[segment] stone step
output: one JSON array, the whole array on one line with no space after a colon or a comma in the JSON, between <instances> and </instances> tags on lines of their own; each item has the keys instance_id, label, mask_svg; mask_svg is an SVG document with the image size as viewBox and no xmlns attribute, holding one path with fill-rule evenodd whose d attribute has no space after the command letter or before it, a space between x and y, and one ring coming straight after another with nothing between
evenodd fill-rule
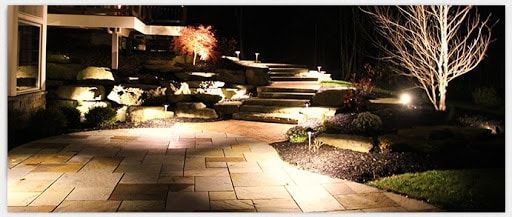
<instances>
[{"instance_id":1,"label":"stone step","mask_svg":"<svg viewBox=\"0 0 512 217\"><path fill-rule=\"evenodd\" d=\"M268 113L278 113L295 114L299 114L303 110L307 108L303 107L293 107L275 106L255 105L242 105L240 108L240 112L247 112Z\"/></svg>"},{"instance_id":2,"label":"stone step","mask_svg":"<svg viewBox=\"0 0 512 217\"><path fill-rule=\"evenodd\" d=\"M309 70L306 68L296 68L292 67L290 68L269 68L269 71L274 72L306 72L306 74Z\"/></svg>"},{"instance_id":3,"label":"stone step","mask_svg":"<svg viewBox=\"0 0 512 217\"><path fill-rule=\"evenodd\" d=\"M276 113L299 114L307 114L311 116L320 116L324 114L328 116L334 115L337 109L333 107L310 107L306 108L301 106L292 107L282 106L276 106L254 105L242 105L240 108L240 112L246 112L269 113Z\"/></svg>"},{"instance_id":4,"label":"stone step","mask_svg":"<svg viewBox=\"0 0 512 217\"><path fill-rule=\"evenodd\" d=\"M277 113L268 113L248 112L241 112L233 114L233 119L243 120L254 121L267 122L278 123L293 124L297 124L303 120L303 116L301 115L296 115Z\"/></svg>"},{"instance_id":5,"label":"stone step","mask_svg":"<svg viewBox=\"0 0 512 217\"><path fill-rule=\"evenodd\" d=\"M270 71L269 74L271 76L275 76L286 77L286 76L290 77L299 76L306 76L308 72L306 71Z\"/></svg>"},{"instance_id":6,"label":"stone step","mask_svg":"<svg viewBox=\"0 0 512 217\"><path fill-rule=\"evenodd\" d=\"M316 93L317 89L311 88L300 88L286 87L282 87L262 86L263 87L258 87L257 90L258 93L263 92L289 92L306 93Z\"/></svg>"},{"instance_id":7,"label":"stone step","mask_svg":"<svg viewBox=\"0 0 512 217\"><path fill-rule=\"evenodd\" d=\"M309 100L301 99L280 99L264 98L254 97L244 101L243 105L258 105L273 106L294 107L305 107L305 103L309 103Z\"/></svg>"},{"instance_id":8,"label":"stone step","mask_svg":"<svg viewBox=\"0 0 512 217\"><path fill-rule=\"evenodd\" d=\"M262 98L266 98L285 99L310 99L316 94L314 93L307 93L287 92L260 92L259 94L258 92L258 97Z\"/></svg>"},{"instance_id":9,"label":"stone step","mask_svg":"<svg viewBox=\"0 0 512 217\"><path fill-rule=\"evenodd\" d=\"M270 76L271 80L274 81L318 81L318 78L316 77L307 77L289 76Z\"/></svg>"},{"instance_id":10,"label":"stone step","mask_svg":"<svg viewBox=\"0 0 512 217\"><path fill-rule=\"evenodd\" d=\"M307 68L307 66L303 65L294 64L278 63L261 63L263 64L270 68Z\"/></svg>"}]
</instances>

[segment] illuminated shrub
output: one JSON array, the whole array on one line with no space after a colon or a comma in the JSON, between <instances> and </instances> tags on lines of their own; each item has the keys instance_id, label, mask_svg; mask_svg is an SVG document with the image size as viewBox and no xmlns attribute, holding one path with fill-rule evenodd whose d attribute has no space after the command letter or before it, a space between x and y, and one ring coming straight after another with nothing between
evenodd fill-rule
<instances>
[{"instance_id":1,"label":"illuminated shrub","mask_svg":"<svg viewBox=\"0 0 512 217\"><path fill-rule=\"evenodd\" d=\"M65 117L67 122L67 125L65 125L69 128L73 128L74 129L79 127L80 125L80 117L81 113L80 112L77 108L69 106L61 106L63 107L59 107L59 109Z\"/></svg>"},{"instance_id":2,"label":"illuminated shrub","mask_svg":"<svg viewBox=\"0 0 512 217\"><path fill-rule=\"evenodd\" d=\"M94 127L105 127L110 126L114 124L116 120L116 111L110 107L95 107L85 114L85 116L87 123Z\"/></svg>"},{"instance_id":3,"label":"illuminated shrub","mask_svg":"<svg viewBox=\"0 0 512 217\"><path fill-rule=\"evenodd\" d=\"M29 127L31 131L39 136L48 136L57 134L61 132L65 128L67 124L66 117L60 110L52 108L47 109L42 109L37 111L31 118L29 123Z\"/></svg>"},{"instance_id":4,"label":"illuminated shrub","mask_svg":"<svg viewBox=\"0 0 512 217\"><path fill-rule=\"evenodd\" d=\"M308 136L305 128L300 126L296 126L291 128L286 132L286 138L287 138L289 142L296 143L306 142Z\"/></svg>"},{"instance_id":5,"label":"illuminated shrub","mask_svg":"<svg viewBox=\"0 0 512 217\"><path fill-rule=\"evenodd\" d=\"M374 133L380 130L382 126L382 122L379 116L376 115L369 112L362 112L364 113L359 113L355 119L353 120L351 124L355 131L362 133L369 134Z\"/></svg>"},{"instance_id":6,"label":"illuminated shrub","mask_svg":"<svg viewBox=\"0 0 512 217\"><path fill-rule=\"evenodd\" d=\"M479 105L482 105L488 107L492 107L497 106L501 104L502 100L497 94L495 89L491 87L481 87L483 88L478 88L474 90L472 94L474 102Z\"/></svg>"}]
</instances>

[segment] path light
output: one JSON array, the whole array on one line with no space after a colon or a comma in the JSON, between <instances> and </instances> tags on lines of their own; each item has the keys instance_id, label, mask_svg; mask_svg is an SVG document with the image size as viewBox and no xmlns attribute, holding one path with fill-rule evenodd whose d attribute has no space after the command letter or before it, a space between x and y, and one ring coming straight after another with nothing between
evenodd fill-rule
<instances>
[{"instance_id":1,"label":"path light","mask_svg":"<svg viewBox=\"0 0 512 217\"><path fill-rule=\"evenodd\" d=\"M258 63L258 57L260 53L255 53L255 63Z\"/></svg>"},{"instance_id":2,"label":"path light","mask_svg":"<svg viewBox=\"0 0 512 217\"><path fill-rule=\"evenodd\" d=\"M305 106L307 109L310 105L310 102L305 102Z\"/></svg>"},{"instance_id":3,"label":"path light","mask_svg":"<svg viewBox=\"0 0 512 217\"><path fill-rule=\"evenodd\" d=\"M406 93L402 93L400 96L400 103L403 105L407 106L412 102L412 98L410 94Z\"/></svg>"},{"instance_id":4,"label":"path light","mask_svg":"<svg viewBox=\"0 0 512 217\"><path fill-rule=\"evenodd\" d=\"M164 111L167 111L169 104L164 104Z\"/></svg>"},{"instance_id":5,"label":"path light","mask_svg":"<svg viewBox=\"0 0 512 217\"><path fill-rule=\"evenodd\" d=\"M239 58L240 56L240 51L235 51L235 53L238 59L241 59Z\"/></svg>"},{"instance_id":6,"label":"path light","mask_svg":"<svg viewBox=\"0 0 512 217\"><path fill-rule=\"evenodd\" d=\"M317 69L320 74L321 72L321 70L322 66L317 66Z\"/></svg>"},{"instance_id":7,"label":"path light","mask_svg":"<svg viewBox=\"0 0 512 217\"><path fill-rule=\"evenodd\" d=\"M311 141L312 135L314 132L314 130L310 127L309 126L306 130L306 131L308 135L308 150L311 149L311 143L312 145Z\"/></svg>"}]
</instances>

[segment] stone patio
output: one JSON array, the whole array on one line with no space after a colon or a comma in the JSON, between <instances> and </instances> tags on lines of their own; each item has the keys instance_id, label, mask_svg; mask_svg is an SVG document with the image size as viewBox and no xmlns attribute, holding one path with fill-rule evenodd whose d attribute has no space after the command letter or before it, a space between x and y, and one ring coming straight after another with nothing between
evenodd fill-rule
<instances>
[{"instance_id":1,"label":"stone patio","mask_svg":"<svg viewBox=\"0 0 512 217\"><path fill-rule=\"evenodd\" d=\"M11 150L8 155L8 211L13 212L131 212L144 211L148 212L175 211L180 212L201 211L268 212L336 212L340 211L361 212L438 211L432 205L357 183L325 176L297 169L280 160L278 153L267 143L280 140L287 126L283 125L238 121L222 121L209 123L178 124L171 128L105 130L75 133L48 138L32 142Z\"/></svg>"}]
</instances>

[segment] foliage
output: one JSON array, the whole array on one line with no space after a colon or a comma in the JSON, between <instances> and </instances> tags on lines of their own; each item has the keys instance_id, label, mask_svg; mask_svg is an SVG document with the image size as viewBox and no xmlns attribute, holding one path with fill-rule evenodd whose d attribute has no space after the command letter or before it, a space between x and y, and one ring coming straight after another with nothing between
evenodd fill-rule
<instances>
[{"instance_id":1,"label":"foliage","mask_svg":"<svg viewBox=\"0 0 512 217\"><path fill-rule=\"evenodd\" d=\"M502 104L502 100L497 94L495 88L489 87L483 87L475 89L472 93L472 96L475 103L479 105L482 105L488 107L494 107L499 105Z\"/></svg>"},{"instance_id":2,"label":"foliage","mask_svg":"<svg viewBox=\"0 0 512 217\"><path fill-rule=\"evenodd\" d=\"M305 128L301 126L295 126L291 128L286 132L286 138L287 138L289 142L295 143L299 143L304 142L308 139L308 136Z\"/></svg>"},{"instance_id":3,"label":"foliage","mask_svg":"<svg viewBox=\"0 0 512 217\"><path fill-rule=\"evenodd\" d=\"M51 108L46 109L41 109L36 112L30 119L29 124L30 131L41 136L48 136L55 135L62 132L62 131L67 125L66 116L59 109Z\"/></svg>"},{"instance_id":4,"label":"foliage","mask_svg":"<svg viewBox=\"0 0 512 217\"><path fill-rule=\"evenodd\" d=\"M433 6L414 5L416 6L375 7L371 10L364 11L373 17L378 28L377 32L383 41L374 43L380 47L384 54L383 59L401 69L399 73L404 76L414 79L417 86L424 90L435 109L445 111L447 90L449 82L471 71L485 58L488 47L491 42L492 24L489 17L481 18L477 11L473 13L472 6L431 5Z\"/></svg>"},{"instance_id":5,"label":"foliage","mask_svg":"<svg viewBox=\"0 0 512 217\"><path fill-rule=\"evenodd\" d=\"M336 114L335 116L327 118L323 124L325 129L326 134L327 133L334 134L344 134L351 133L352 129L351 124L356 115L352 114L343 113L341 114Z\"/></svg>"},{"instance_id":6,"label":"foliage","mask_svg":"<svg viewBox=\"0 0 512 217\"><path fill-rule=\"evenodd\" d=\"M358 77L356 73L352 74L351 82L353 87L355 87L357 91L358 91L364 96L368 96L372 91L374 87L373 80L378 74L378 73L371 64L366 64L362 67L364 67L364 73L357 74L359 75Z\"/></svg>"},{"instance_id":7,"label":"foliage","mask_svg":"<svg viewBox=\"0 0 512 217\"><path fill-rule=\"evenodd\" d=\"M299 125L305 129L309 128L313 129L313 135L317 135L325 131L324 120L316 118L310 118L308 119Z\"/></svg>"},{"instance_id":8,"label":"foliage","mask_svg":"<svg viewBox=\"0 0 512 217\"><path fill-rule=\"evenodd\" d=\"M207 60L213 57L213 52L217 44L217 39L216 39L211 26L205 27L201 25L197 27L190 26L184 27L181 31L181 36L173 38L173 46L181 53L185 55L193 55L193 65L195 65L197 56L202 60Z\"/></svg>"},{"instance_id":9,"label":"foliage","mask_svg":"<svg viewBox=\"0 0 512 217\"><path fill-rule=\"evenodd\" d=\"M457 117L456 120L457 124L458 124L464 127L468 127L483 128L491 130L492 134L497 134L504 133L504 125L503 121L493 120L488 118L481 115L462 115L464 116Z\"/></svg>"},{"instance_id":10,"label":"foliage","mask_svg":"<svg viewBox=\"0 0 512 217\"><path fill-rule=\"evenodd\" d=\"M355 89L357 90L349 90L343 97L343 110L349 112L358 112L363 111L367 109L368 102L366 97L367 95L363 92L359 90Z\"/></svg>"},{"instance_id":11,"label":"foliage","mask_svg":"<svg viewBox=\"0 0 512 217\"><path fill-rule=\"evenodd\" d=\"M77 128L80 126L80 118L81 114L79 110L77 108L69 106L62 106L58 108L66 118L67 123L67 127L70 128L76 129Z\"/></svg>"},{"instance_id":12,"label":"foliage","mask_svg":"<svg viewBox=\"0 0 512 217\"><path fill-rule=\"evenodd\" d=\"M355 131L362 133L374 133L380 130L382 126L382 122L379 116L376 115L369 112L362 112L364 113L359 113L356 118L352 121L351 125L353 126Z\"/></svg>"},{"instance_id":13,"label":"foliage","mask_svg":"<svg viewBox=\"0 0 512 217\"><path fill-rule=\"evenodd\" d=\"M386 190L390 190L414 198L421 199L439 206L450 211L504 211L505 207L505 173L504 169L472 169L470 170L435 170L417 173L408 173L384 178L369 182L370 185Z\"/></svg>"},{"instance_id":14,"label":"foliage","mask_svg":"<svg viewBox=\"0 0 512 217\"><path fill-rule=\"evenodd\" d=\"M379 136L377 140L379 151L382 153L387 153L392 151L395 140L396 135L385 135L383 136Z\"/></svg>"},{"instance_id":15,"label":"foliage","mask_svg":"<svg viewBox=\"0 0 512 217\"><path fill-rule=\"evenodd\" d=\"M116 120L116 112L113 108L109 107L97 107L90 109L88 113L85 114L86 122L94 127L106 127L110 126L114 124Z\"/></svg>"},{"instance_id":16,"label":"foliage","mask_svg":"<svg viewBox=\"0 0 512 217\"><path fill-rule=\"evenodd\" d=\"M314 140L312 144L310 144L312 145L308 147L308 150L313 152L317 152L324 144L322 141L318 140Z\"/></svg>"},{"instance_id":17,"label":"foliage","mask_svg":"<svg viewBox=\"0 0 512 217\"><path fill-rule=\"evenodd\" d=\"M237 50L238 46L238 42L233 38L220 37L217 49L217 53L219 56L222 55L230 56L235 55L235 51Z\"/></svg>"}]
</instances>

